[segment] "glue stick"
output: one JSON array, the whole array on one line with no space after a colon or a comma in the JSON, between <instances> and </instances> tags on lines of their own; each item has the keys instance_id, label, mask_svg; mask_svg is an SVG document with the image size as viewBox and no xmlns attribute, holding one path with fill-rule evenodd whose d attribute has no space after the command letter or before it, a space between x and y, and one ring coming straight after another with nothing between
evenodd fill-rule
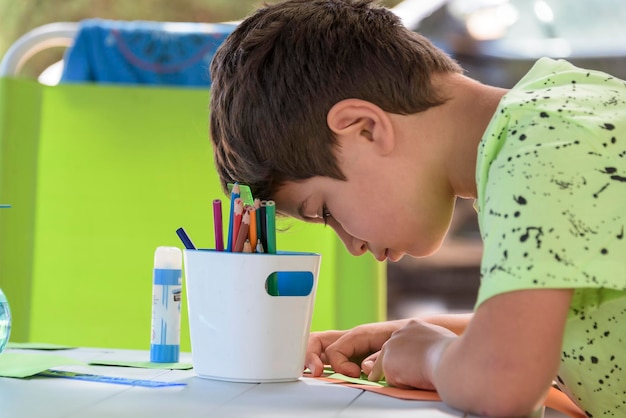
<instances>
[{"instance_id":1,"label":"glue stick","mask_svg":"<svg viewBox=\"0 0 626 418\"><path fill-rule=\"evenodd\" d=\"M180 316L182 289L182 251L176 247L167 247L161 246L156 249L154 257L152 311L150 358L150 362L165 363L174 363L179 361L180 339Z\"/></svg>"}]
</instances>

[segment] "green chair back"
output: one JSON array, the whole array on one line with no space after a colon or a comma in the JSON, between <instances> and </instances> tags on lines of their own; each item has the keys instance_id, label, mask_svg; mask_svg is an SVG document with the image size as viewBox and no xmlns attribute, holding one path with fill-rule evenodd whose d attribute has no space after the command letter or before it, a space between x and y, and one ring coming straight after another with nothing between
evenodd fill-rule
<instances>
[{"instance_id":1,"label":"green chair back","mask_svg":"<svg viewBox=\"0 0 626 418\"><path fill-rule=\"evenodd\" d=\"M88 346L147 349L150 338L152 270L154 250L160 245L182 246L174 231L182 225L198 247L213 247L212 199L222 198L226 209L228 200L222 193L214 168L208 133L208 91L195 89L115 86L111 85L72 85L44 86L30 80L1 78L0 86L0 202L12 205L12 209L0 212L0 286L8 297L13 313L12 340ZM278 249L321 252L322 262L312 326L313 330L348 328L363 323L386 319L386 267L369 256L352 257L330 228L290 221L278 223L286 230L277 234ZM183 309L181 328L181 350L189 350L187 312Z\"/></svg>"}]
</instances>

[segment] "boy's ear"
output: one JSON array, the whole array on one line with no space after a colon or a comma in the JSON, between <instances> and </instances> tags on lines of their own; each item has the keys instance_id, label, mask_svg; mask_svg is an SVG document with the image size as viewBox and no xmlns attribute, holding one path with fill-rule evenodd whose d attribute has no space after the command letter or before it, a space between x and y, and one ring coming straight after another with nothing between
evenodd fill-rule
<instances>
[{"instance_id":1,"label":"boy's ear","mask_svg":"<svg viewBox=\"0 0 626 418\"><path fill-rule=\"evenodd\" d=\"M350 141L359 139L368 141L375 145L381 154L387 154L393 149L395 140L393 127L391 121L386 112L374 104L370 102L358 99L344 99L333 106L329 111L327 117L327 123L332 132L337 136L342 146L348 145L346 141Z\"/></svg>"}]
</instances>

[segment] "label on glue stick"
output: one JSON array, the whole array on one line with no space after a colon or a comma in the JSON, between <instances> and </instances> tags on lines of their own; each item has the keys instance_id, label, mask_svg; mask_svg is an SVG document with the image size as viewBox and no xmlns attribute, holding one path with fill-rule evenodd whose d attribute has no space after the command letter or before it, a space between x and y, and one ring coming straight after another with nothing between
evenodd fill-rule
<instances>
[{"instance_id":1,"label":"label on glue stick","mask_svg":"<svg viewBox=\"0 0 626 418\"><path fill-rule=\"evenodd\" d=\"M152 362L167 363L173 363L178 362L179 356L180 332L180 316L182 289L182 251L175 247L158 247L155 253L154 261L153 280L152 311L151 342L150 358Z\"/></svg>"}]
</instances>

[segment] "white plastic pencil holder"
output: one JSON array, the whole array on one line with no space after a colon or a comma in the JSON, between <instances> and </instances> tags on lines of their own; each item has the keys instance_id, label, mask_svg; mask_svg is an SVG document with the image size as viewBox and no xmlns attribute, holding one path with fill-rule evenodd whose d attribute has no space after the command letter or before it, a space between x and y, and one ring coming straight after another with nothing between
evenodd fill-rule
<instances>
[{"instance_id":1,"label":"white plastic pencil holder","mask_svg":"<svg viewBox=\"0 0 626 418\"><path fill-rule=\"evenodd\" d=\"M184 250L184 260L192 356L195 374L204 378L240 382L280 382L296 380L302 376L312 316L321 255L312 253L283 252L276 254L237 253L208 250ZM268 293L268 279L275 273L290 280L307 281L309 288L308 293L297 296L273 296Z\"/></svg>"}]
</instances>

